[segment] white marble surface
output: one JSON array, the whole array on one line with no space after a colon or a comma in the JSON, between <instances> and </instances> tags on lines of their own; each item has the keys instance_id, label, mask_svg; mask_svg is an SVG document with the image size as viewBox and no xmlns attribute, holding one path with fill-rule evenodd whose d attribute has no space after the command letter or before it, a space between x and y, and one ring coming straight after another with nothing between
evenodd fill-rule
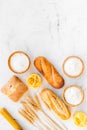
<instances>
[{"instance_id":1,"label":"white marble surface","mask_svg":"<svg viewBox=\"0 0 87 130\"><path fill-rule=\"evenodd\" d=\"M59 71L64 77L66 82L65 86L73 84L75 84L79 85L84 89L85 93L85 99L83 104L78 107L74 108L71 109L72 113L72 116L75 111L79 110L83 111L87 113L87 57L87 5L87 1L85 0L0 0L0 88L5 84L12 75L15 75L8 68L7 64L7 60L10 53L16 50L22 50L26 52L30 55L32 63L31 66L30 70L26 73L22 75L18 75L24 82L26 78L30 73L37 72L33 65L33 61L35 57L39 55L43 55L47 57L56 67ZM62 64L64 59L70 55L75 55L79 56L84 60L85 66L85 70L83 75L79 78L75 79L71 79L65 76L62 71ZM19 109L20 103L14 103L11 101L1 93L0 94L0 107L6 107L9 111L18 121L20 123L24 130L35 130L37 129L28 124L17 112L18 107ZM76 127L73 122L72 117L67 121L63 121L61 122L65 123L69 130L80 130L80 128ZM11 130L13 129L7 127L7 125L3 125L3 121L4 122L0 116L0 130ZM63 89L59 90L54 90L61 98L61 94ZM41 85L41 90L43 87L47 87L49 86L51 88L45 80L42 87ZM30 90L30 93L38 93L39 89L37 90ZM83 129L83 130L87 130L87 127ZM2 127L4 126L5 128Z\"/></svg>"}]
</instances>

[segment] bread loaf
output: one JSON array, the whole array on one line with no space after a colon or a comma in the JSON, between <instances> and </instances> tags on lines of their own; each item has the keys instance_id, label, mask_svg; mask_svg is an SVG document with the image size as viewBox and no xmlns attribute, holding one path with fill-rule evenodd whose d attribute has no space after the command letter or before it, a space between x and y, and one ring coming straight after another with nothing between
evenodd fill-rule
<instances>
[{"instance_id":1,"label":"bread loaf","mask_svg":"<svg viewBox=\"0 0 87 130\"><path fill-rule=\"evenodd\" d=\"M64 83L64 79L62 77L57 71L55 68L45 57L40 56L38 57L34 60L34 64L38 71L45 77L49 84L55 88L59 88L63 87Z\"/></svg>"},{"instance_id":2,"label":"bread loaf","mask_svg":"<svg viewBox=\"0 0 87 130\"><path fill-rule=\"evenodd\" d=\"M6 83L8 84L6 84L1 88L1 92L8 96L11 100L15 102L19 100L22 96L28 89L26 85L16 76L12 76L8 82Z\"/></svg>"},{"instance_id":3,"label":"bread loaf","mask_svg":"<svg viewBox=\"0 0 87 130\"><path fill-rule=\"evenodd\" d=\"M70 115L70 112L62 100L51 90L46 88L47 89L43 89L40 94L40 96L43 101L46 105L47 107L48 105L49 109L52 109L61 119L65 120L69 119Z\"/></svg>"}]
</instances>

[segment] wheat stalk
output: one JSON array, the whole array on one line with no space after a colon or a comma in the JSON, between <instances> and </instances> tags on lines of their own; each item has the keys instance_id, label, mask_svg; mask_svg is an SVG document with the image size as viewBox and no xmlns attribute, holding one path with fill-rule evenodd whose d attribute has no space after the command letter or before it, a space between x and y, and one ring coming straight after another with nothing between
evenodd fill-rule
<instances>
[{"instance_id":1,"label":"wheat stalk","mask_svg":"<svg viewBox=\"0 0 87 130\"><path fill-rule=\"evenodd\" d=\"M46 120L47 124L49 124L49 127L51 127L51 129L55 130L53 129L58 130L62 130L62 128L56 123L43 111L40 103L37 95L36 96L35 94L34 99L33 101L32 97L28 96L26 100L24 101L28 106L29 107L34 111L40 111L42 113Z\"/></svg>"},{"instance_id":2,"label":"wheat stalk","mask_svg":"<svg viewBox=\"0 0 87 130\"><path fill-rule=\"evenodd\" d=\"M26 102L21 102L21 103L23 107L22 111L19 113L22 113L22 116L25 112L26 117L28 120L29 121L33 124L35 124L35 126L38 125L39 127L44 129L45 130L49 130L47 126L42 123L38 117L32 110L31 108L30 110L30 108L27 104Z\"/></svg>"},{"instance_id":3,"label":"wheat stalk","mask_svg":"<svg viewBox=\"0 0 87 130\"><path fill-rule=\"evenodd\" d=\"M21 114L19 115L22 115L29 123L33 125L40 130L42 130L38 124L31 119L33 118L31 118L27 115L25 111L21 110L17 111Z\"/></svg>"},{"instance_id":4,"label":"wheat stalk","mask_svg":"<svg viewBox=\"0 0 87 130\"><path fill-rule=\"evenodd\" d=\"M57 120L57 124L61 125L59 126L63 128L61 129L68 130L68 129L64 124ZM46 107L51 113L54 117L56 119L57 119L55 115L54 116L54 111L49 108L48 105L44 102L43 102ZM51 100L53 100L53 103L54 101L51 97Z\"/></svg>"}]
</instances>

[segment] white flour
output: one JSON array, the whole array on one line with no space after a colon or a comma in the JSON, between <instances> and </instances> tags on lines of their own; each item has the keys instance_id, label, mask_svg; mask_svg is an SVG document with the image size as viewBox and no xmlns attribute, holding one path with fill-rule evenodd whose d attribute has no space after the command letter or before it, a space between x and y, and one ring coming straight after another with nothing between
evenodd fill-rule
<instances>
[{"instance_id":1,"label":"white flour","mask_svg":"<svg viewBox=\"0 0 87 130\"><path fill-rule=\"evenodd\" d=\"M76 76L80 74L82 70L83 65L81 61L79 60L81 59L75 58L74 57L69 59L65 62L64 69L66 72L68 74L72 76Z\"/></svg>"},{"instance_id":2,"label":"white flour","mask_svg":"<svg viewBox=\"0 0 87 130\"><path fill-rule=\"evenodd\" d=\"M22 54L18 53L20 54L17 53L15 54L11 57L11 63L10 61L11 66L13 69L14 70L17 72L21 72L26 70L28 68L29 64L29 60L26 55L25 55L21 53Z\"/></svg>"},{"instance_id":3,"label":"white flour","mask_svg":"<svg viewBox=\"0 0 87 130\"><path fill-rule=\"evenodd\" d=\"M83 96L79 88L73 87L68 88L65 92L65 97L66 101L70 104L76 105L80 103L82 100Z\"/></svg>"}]
</instances>

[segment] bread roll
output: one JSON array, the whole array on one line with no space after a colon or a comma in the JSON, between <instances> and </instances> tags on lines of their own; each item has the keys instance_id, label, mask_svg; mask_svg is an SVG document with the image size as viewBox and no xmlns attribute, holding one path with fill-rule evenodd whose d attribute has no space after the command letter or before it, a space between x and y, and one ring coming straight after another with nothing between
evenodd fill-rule
<instances>
[{"instance_id":1,"label":"bread roll","mask_svg":"<svg viewBox=\"0 0 87 130\"><path fill-rule=\"evenodd\" d=\"M15 102L19 100L22 96L28 89L26 85L16 76L12 76L14 77L10 77L12 78L7 82L8 83L1 88L2 93L3 93L8 96L11 100Z\"/></svg>"},{"instance_id":2,"label":"bread roll","mask_svg":"<svg viewBox=\"0 0 87 130\"><path fill-rule=\"evenodd\" d=\"M64 83L64 79L62 77L57 71L55 68L45 57L40 56L38 57L34 60L34 64L38 71L45 77L49 84L55 88L59 88L63 87Z\"/></svg>"},{"instance_id":3,"label":"bread roll","mask_svg":"<svg viewBox=\"0 0 87 130\"><path fill-rule=\"evenodd\" d=\"M49 109L52 109L61 119L66 120L70 118L70 112L66 106L60 98L51 90L46 88L47 89L43 89L40 94L41 98L46 105L47 107L48 105Z\"/></svg>"}]
</instances>

